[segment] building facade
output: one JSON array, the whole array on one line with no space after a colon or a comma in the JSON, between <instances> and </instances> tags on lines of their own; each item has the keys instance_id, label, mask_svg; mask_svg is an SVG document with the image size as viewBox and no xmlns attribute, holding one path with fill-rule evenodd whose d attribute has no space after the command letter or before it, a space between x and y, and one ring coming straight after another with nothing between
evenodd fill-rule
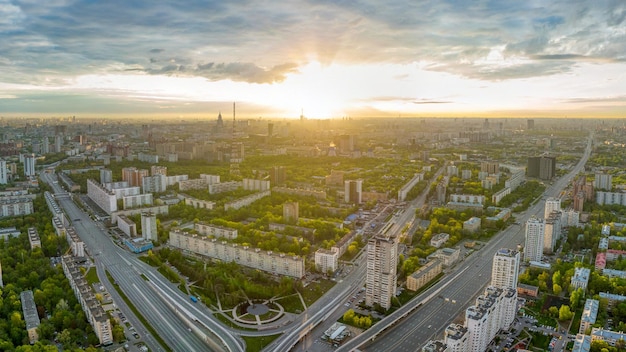
<instances>
[{"instance_id":1,"label":"building facade","mask_svg":"<svg viewBox=\"0 0 626 352\"><path fill-rule=\"evenodd\" d=\"M394 238L385 238L376 236L369 240L367 246L367 263L366 286L366 305L371 306L378 304L383 308L388 310L391 306L391 299L395 296L397 281L397 277L396 272L398 256L397 249L397 243Z\"/></svg>"},{"instance_id":2,"label":"building facade","mask_svg":"<svg viewBox=\"0 0 626 352\"><path fill-rule=\"evenodd\" d=\"M418 290L429 282L442 272L443 267L443 263L438 259L434 259L429 262L423 266L407 277L406 286L408 290L414 291Z\"/></svg>"},{"instance_id":3,"label":"building facade","mask_svg":"<svg viewBox=\"0 0 626 352\"><path fill-rule=\"evenodd\" d=\"M526 261L536 261L540 262L543 258L544 232L545 232L543 219L539 219L533 216L526 222L525 236L524 259Z\"/></svg>"},{"instance_id":4,"label":"building facade","mask_svg":"<svg viewBox=\"0 0 626 352\"><path fill-rule=\"evenodd\" d=\"M189 253L226 262L234 262L240 265L268 272L272 274L288 276L300 279L305 275L304 257L286 255L283 253L275 253L258 249L232 244L205 236L194 234L178 229L170 232L170 238L169 242L171 246L183 250L183 253Z\"/></svg>"},{"instance_id":5,"label":"building facade","mask_svg":"<svg viewBox=\"0 0 626 352\"><path fill-rule=\"evenodd\" d=\"M516 250L506 248L502 248L495 253L492 264L492 272L491 285L496 287L505 288L517 289L520 263L520 253Z\"/></svg>"}]
</instances>

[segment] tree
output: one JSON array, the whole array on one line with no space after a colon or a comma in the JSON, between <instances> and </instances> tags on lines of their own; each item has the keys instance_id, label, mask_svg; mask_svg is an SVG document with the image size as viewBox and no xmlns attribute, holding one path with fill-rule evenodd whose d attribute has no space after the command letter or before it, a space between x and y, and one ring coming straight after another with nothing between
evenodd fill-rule
<instances>
[{"instance_id":1,"label":"tree","mask_svg":"<svg viewBox=\"0 0 626 352\"><path fill-rule=\"evenodd\" d=\"M573 317L573 313L571 311L569 306L567 305L561 305L561 307L559 309L559 320L562 321L569 320Z\"/></svg>"},{"instance_id":2,"label":"tree","mask_svg":"<svg viewBox=\"0 0 626 352\"><path fill-rule=\"evenodd\" d=\"M555 295L559 296L562 291L562 289L560 285L556 283L554 283L553 286L553 291L554 295Z\"/></svg>"},{"instance_id":3,"label":"tree","mask_svg":"<svg viewBox=\"0 0 626 352\"><path fill-rule=\"evenodd\" d=\"M349 309L344 313L343 318L343 320L346 322L352 322L353 318L355 317L355 313L353 309Z\"/></svg>"},{"instance_id":4,"label":"tree","mask_svg":"<svg viewBox=\"0 0 626 352\"><path fill-rule=\"evenodd\" d=\"M113 340L117 342L121 342L125 340L124 329L122 326L118 325L115 325L112 330Z\"/></svg>"},{"instance_id":5,"label":"tree","mask_svg":"<svg viewBox=\"0 0 626 352\"><path fill-rule=\"evenodd\" d=\"M559 309L557 307L553 306L551 306L548 311L549 311L550 316L554 317L558 316L559 312Z\"/></svg>"}]
</instances>

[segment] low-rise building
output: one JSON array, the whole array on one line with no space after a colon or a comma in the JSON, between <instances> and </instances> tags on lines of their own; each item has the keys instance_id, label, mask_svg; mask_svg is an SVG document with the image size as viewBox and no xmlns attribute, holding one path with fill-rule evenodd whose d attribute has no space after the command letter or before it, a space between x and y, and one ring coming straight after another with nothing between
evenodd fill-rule
<instances>
[{"instance_id":1,"label":"low-rise building","mask_svg":"<svg viewBox=\"0 0 626 352\"><path fill-rule=\"evenodd\" d=\"M433 279L442 272L443 266L442 262L440 260L436 259L429 262L407 277L406 286L407 284L407 289L414 291L418 290Z\"/></svg>"},{"instance_id":2,"label":"low-rise building","mask_svg":"<svg viewBox=\"0 0 626 352\"><path fill-rule=\"evenodd\" d=\"M572 352L590 352L591 348L591 343L592 341L591 336L582 334L577 334L574 343L572 350Z\"/></svg>"},{"instance_id":3,"label":"low-rise building","mask_svg":"<svg viewBox=\"0 0 626 352\"><path fill-rule=\"evenodd\" d=\"M471 218L463 222L463 230L467 231L470 233L474 233L478 232L481 228L481 218L477 217L471 217Z\"/></svg>"},{"instance_id":4,"label":"low-rise building","mask_svg":"<svg viewBox=\"0 0 626 352\"><path fill-rule=\"evenodd\" d=\"M536 297L538 296L539 288L536 286L529 285L523 284L518 284L517 289L518 295L522 295L532 297Z\"/></svg>"},{"instance_id":5,"label":"low-rise building","mask_svg":"<svg viewBox=\"0 0 626 352\"><path fill-rule=\"evenodd\" d=\"M323 273L327 273L329 272L333 273L337 270L338 266L338 252L330 250L322 249L318 249L315 253L315 266L317 270Z\"/></svg>"},{"instance_id":6,"label":"low-rise building","mask_svg":"<svg viewBox=\"0 0 626 352\"><path fill-rule=\"evenodd\" d=\"M227 262L234 262L238 264L268 272L272 274L294 277L299 279L303 277L305 273L304 258L302 257L258 249L232 244L205 236L191 233L181 229L177 229L170 232L169 244L173 247L198 255Z\"/></svg>"},{"instance_id":7,"label":"low-rise building","mask_svg":"<svg viewBox=\"0 0 626 352\"><path fill-rule=\"evenodd\" d=\"M233 228L226 227L203 223L199 222L199 223L194 224L194 229L200 234L206 236L213 236L219 238L225 238L231 240L237 238L238 234L238 230Z\"/></svg>"},{"instance_id":8,"label":"low-rise building","mask_svg":"<svg viewBox=\"0 0 626 352\"><path fill-rule=\"evenodd\" d=\"M109 345L113 343L112 328L108 314L106 313L97 299L93 290L84 277L75 258L68 256L64 256L61 261L64 273L68 280L72 289L82 308L88 321L92 327L94 332L102 345Z\"/></svg>"},{"instance_id":9,"label":"low-rise building","mask_svg":"<svg viewBox=\"0 0 626 352\"><path fill-rule=\"evenodd\" d=\"M583 288L581 289L586 290L590 275L590 269L586 268L576 268L575 271L574 276L572 276L570 286L574 289Z\"/></svg>"},{"instance_id":10,"label":"low-rise building","mask_svg":"<svg viewBox=\"0 0 626 352\"><path fill-rule=\"evenodd\" d=\"M599 301L592 299L586 299L583 311L579 328L579 334L586 334L587 329L590 329L596 322L597 315L599 307Z\"/></svg>"},{"instance_id":11,"label":"low-rise building","mask_svg":"<svg viewBox=\"0 0 626 352\"><path fill-rule=\"evenodd\" d=\"M611 346L615 346L619 340L626 340L626 333L622 332L617 332L603 329L599 328L592 328L591 334L591 338L592 342L595 341L603 341L607 342Z\"/></svg>"},{"instance_id":12,"label":"low-rise building","mask_svg":"<svg viewBox=\"0 0 626 352\"><path fill-rule=\"evenodd\" d=\"M136 237L137 235L136 224L126 216L124 215L120 215L122 216L118 216L118 218L117 225L120 230L128 236L131 237Z\"/></svg>"},{"instance_id":13,"label":"low-rise building","mask_svg":"<svg viewBox=\"0 0 626 352\"><path fill-rule=\"evenodd\" d=\"M450 235L447 233L438 233L440 234L433 235L430 241L430 245L434 247L438 248L445 244L449 239Z\"/></svg>"},{"instance_id":14,"label":"low-rise building","mask_svg":"<svg viewBox=\"0 0 626 352\"><path fill-rule=\"evenodd\" d=\"M28 229L28 234L31 250L35 248L41 248L41 242L40 237L36 229L37 228L32 227Z\"/></svg>"},{"instance_id":15,"label":"low-rise building","mask_svg":"<svg viewBox=\"0 0 626 352\"><path fill-rule=\"evenodd\" d=\"M444 267L449 267L455 264L459 260L460 254L460 249L456 248L443 248L438 250L429 256L428 257L429 260L436 259L440 260Z\"/></svg>"},{"instance_id":16,"label":"low-rise building","mask_svg":"<svg viewBox=\"0 0 626 352\"><path fill-rule=\"evenodd\" d=\"M20 296L22 307L23 315L29 340L29 342L31 345L37 342L39 337L38 334L38 327L40 324L40 320L38 314L36 305L34 299L33 291L28 290L20 292Z\"/></svg>"}]
</instances>

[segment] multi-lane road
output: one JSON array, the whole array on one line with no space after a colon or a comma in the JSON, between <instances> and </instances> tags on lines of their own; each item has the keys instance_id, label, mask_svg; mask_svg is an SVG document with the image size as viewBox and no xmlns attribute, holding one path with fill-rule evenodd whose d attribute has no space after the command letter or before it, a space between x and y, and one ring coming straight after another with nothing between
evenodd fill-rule
<instances>
[{"instance_id":1,"label":"multi-lane road","mask_svg":"<svg viewBox=\"0 0 626 352\"><path fill-rule=\"evenodd\" d=\"M141 337L152 350L157 351L162 350L159 344L147 331L106 279L105 270L109 272L124 293L142 315L171 349L177 351L245 351L244 343L233 333L214 320L210 312L198 305L193 303L181 291L166 280L153 268L141 261L134 255L116 245L100 225L94 221L73 202L71 198L57 183L55 175L42 174L42 179L52 186L58 203L63 209L93 257L99 276L126 316L135 327L141 327L138 331Z\"/></svg>"},{"instance_id":2,"label":"multi-lane road","mask_svg":"<svg viewBox=\"0 0 626 352\"><path fill-rule=\"evenodd\" d=\"M412 351L419 350L428 340L440 336L444 329L470 305L472 301L484 288L490 280L493 255L500 248L514 248L524 241L524 226L513 225L492 238L479 252L472 255L459 264L441 281L392 314L387 317L365 332L342 345L337 351L350 351L358 349L370 351ZM569 173L558 180L544 191L544 197L557 197L568 184L572 178L582 170L591 152L593 135L590 135L584 154L578 163ZM519 221L523 223L533 215L542 216L544 209L544 201L538 201L527 210L517 215Z\"/></svg>"},{"instance_id":3,"label":"multi-lane road","mask_svg":"<svg viewBox=\"0 0 626 352\"><path fill-rule=\"evenodd\" d=\"M149 323L172 350L213 351L245 351L244 343L236 336L239 332L226 328L212 317L212 312L200 305L195 305L177 288L152 268L127 251L118 247L99 224L95 222L71 200L56 182L56 175L43 174L42 178L53 187L59 205L63 208L92 255L100 277L134 326L141 327L141 323L125 305L104 275L105 270L109 272L119 286ZM361 349L372 350L414 351L430 339L439 336L450 322L459 315L484 288L490 279L492 257L497 249L503 247L512 248L523 242L524 234L523 227L515 225L503 231L486 244L480 251L463 260L438 283L375 325L364 333L352 339L337 350L342 351ZM362 287L365 279L364 255L357 260L352 273L300 315L290 324L261 332L247 332L243 335L266 335L270 333L285 332L282 336L267 347L266 351L286 351L292 349L299 341L298 350L305 350L311 346L310 335L315 339L317 334L310 334L320 323L336 321L343 312L339 307ZM545 191L544 196L558 196L573 176L581 171L590 154L592 136L581 160L571 172L557 181ZM394 218L391 231L397 233L414 218L415 211L425 200L426 195L422 195L408 205L405 211ZM543 202L537 202L527 211L517 215L519 221L525 222L531 215L543 214ZM160 347L156 340L144 329L140 333L143 339L152 350L158 351Z\"/></svg>"}]
</instances>

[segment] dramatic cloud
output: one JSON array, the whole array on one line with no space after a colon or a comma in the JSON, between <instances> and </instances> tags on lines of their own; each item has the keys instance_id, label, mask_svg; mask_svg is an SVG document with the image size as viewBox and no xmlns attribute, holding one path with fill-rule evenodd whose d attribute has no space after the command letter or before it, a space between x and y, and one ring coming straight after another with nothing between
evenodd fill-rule
<instances>
[{"instance_id":1,"label":"dramatic cloud","mask_svg":"<svg viewBox=\"0 0 626 352\"><path fill-rule=\"evenodd\" d=\"M566 77L578 75L586 65L626 65L626 4L623 0L499 1L432 0L422 1L388 0L384 4L376 0L300 0L284 2L269 1L217 0L162 1L0 0L0 96L14 96L7 84L21 85L23 89L51 91L73 89L82 76L118 77L125 74L137 79L153 76L188 78L196 77L221 86L223 81L266 86L273 102L280 100L273 86L297 81L296 76L305 74L307 65L315 61L325 67L373 67L391 65L402 68L388 74L384 69L373 69L364 75L342 78L374 85L383 80L394 91L389 102L399 102L407 106L450 105L463 99L453 86L449 95L442 90L429 95L422 91L424 85L455 75L464 86L476 87L475 80L491 88L498 82L543 79L561 83ZM556 101L566 102L568 96L595 96L616 85L598 82L579 88L599 90L558 97ZM349 82L319 81L314 76L301 80L324 92L324 87L344 86L357 90ZM350 101L376 100L377 91ZM234 95L245 86L229 86ZM102 90L92 86L91 94L102 94ZM589 80L600 78L597 67ZM406 91L396 91L389 79ZM511 87L511 95L524 89ZM107 87L107 92L124 89ZM623 88L614 94L626 94Z\"/></svg>"}]
</instances>

